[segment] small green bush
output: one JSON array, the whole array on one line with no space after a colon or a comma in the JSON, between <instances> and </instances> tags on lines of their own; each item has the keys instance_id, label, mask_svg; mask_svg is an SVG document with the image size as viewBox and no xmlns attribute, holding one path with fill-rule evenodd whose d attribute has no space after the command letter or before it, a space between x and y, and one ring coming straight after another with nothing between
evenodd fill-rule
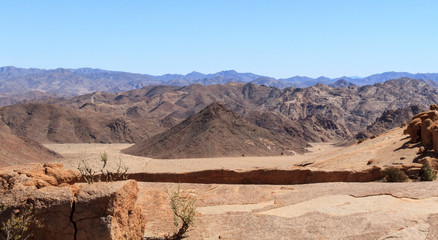
<instances>
[{"instance_id":1,"label":"small green bush","mask_svg":"<svg viewBox=\"0 0 438 240\"><path fill-rule=\"evenodd\" d=\"M169 240L177 240L182 239L186 237L185 235L188 230L194 223L194 219L196 211L196 204L197 198L190 193L181 189L180 185L178 185L178 189L170 194L167 190L170 205L174 215L174 223L175 227L179 227L179 230L172 235L168 235L163 238Z\"/></svg>"},{"instance_id":2,"label":"small green bush","mask_svg":"<svg viewBox=\"0 0 438 240\"><path fill-rule=\"evenodd\" d=\"M0 239L11 240L25 240L31 238L33 234L32 230L42 227L42 226L32 213L32 206L24 204L15 209L11 211L6 205L0 205L0 214L5 221L1 221L0 232Z\"/></svg>"},{"instance_id":3,"label":"small green bush","mask_svg":"<svg viewBox=\"0 0 438 240\"><path fill-rule=\"evenodd\" d=\"M398 168L394 167L387 167L385 171L386 175L385 180L387 182L404 182L408 181L409 178L408 177L405 173Z\"/></svg>"},{"instance_id":4,"label":"small green bush","mask_svg":"<svg viewBox=\"0 0 438 240\"><path fill-rule=\"evenodd\" d=\"M437 177L436 171L428 164L426 164L422 166L420 177L421 175L421 181L432 181L436 179Z\"/></svg>"}]
</instances>

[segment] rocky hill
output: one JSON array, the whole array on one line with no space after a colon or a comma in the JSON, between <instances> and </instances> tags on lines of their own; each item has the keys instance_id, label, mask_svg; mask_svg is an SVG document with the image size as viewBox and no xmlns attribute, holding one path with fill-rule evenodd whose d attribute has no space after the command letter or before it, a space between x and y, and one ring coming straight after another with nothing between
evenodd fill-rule
<instances>
[{"instance_id":1,"label":"rocky hill","mask_svg":"<svg viewBox=\"0 0 438 240\"><path fill-rule=\"evenodd\" d=\"M155 158L188 158L242 156L253 156L292 155L296 152L302 153L306 144L304 141L297 141L297 139L287 139L265 129L258 127L243 119L233 112L222 105L217 103L214 103L167 131L137 144L123 151L124 153Z\"/></svg>"},{"instance_id":2,"label":"rocky hill","mask_svg":"<svg viewBox=\"0 0 438 240\"><path fill-rule=\"evenodd\" d=\"M100 112L86 111L79 111L52 104L40 104L29 103L25 104L18 104L0 108L0 124L13 134L21 137L28 138L43 143L53 142L56 143L109 143L113 142L124 143L131 143L149 137L149 131L146 129L160 129L160 126L155 126L151 124L138 122L115 115Z\"/></svg>"}]
</instances>

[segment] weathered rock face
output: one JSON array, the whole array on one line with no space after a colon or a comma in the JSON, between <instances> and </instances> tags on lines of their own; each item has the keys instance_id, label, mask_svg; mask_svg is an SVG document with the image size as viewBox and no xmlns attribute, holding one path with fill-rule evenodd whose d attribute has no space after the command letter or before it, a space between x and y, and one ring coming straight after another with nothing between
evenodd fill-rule
<instances>
[{"instance_id":1,"label":"weathered rock face","mask_svg":"<svg viewBox=\"0 0 438 240\"><path fill-rule=\"evenodd\" d=\"M411 142L415 143L418 142L420 133L421 119L419 118L414 118L408 125L407 132L408 132L410 136Z\"/></svg>"},{"instance_id":2,"label":"weathered rock face","mask_svg":"<svg viewBox=\"0 0 438 240\"><path fill-rule=\"evenodd\" d=\"M425 119L421 124L421 140L425 146L432 146L433 144L432 134L431 133L430 128L433 124L433 121L430 119Z\"/></svg>"},{"instance_id":3,"label":"weathered rock face","mask_svg":"<svg viewBox=\"0 0 438 240\"><path fill-rule=\"evenodd\" d=\"M438 125L434 123L430 128L433 139L433 148L436 153L438 152Z\"/></svg>"},{"instance_id":4,"label":"weathered rock face","mask_svg":"<svg viewBox=\"0 0 438 240\"><path fill-rule=\"evenodd\" d=\"M406 132L410 135L410 139L412 143L422 142L424 146L428 147L429 146L434 146L434 151L438 153L438 112L436 109L436 105L431 105L430 108L432 110L428 111L419 113L413 116L412 120L409 123L407 127Z\"/></svg>"},{"instance_id":5,"label":"weathered rock face","mask_svg":"<svg viewBox=\"0 0 438 240\"><path fill-rule=\"evenodd\" d=\"M137 199L137 193L138 189L136 181L130 180L130 181L107 183L100 183L89 185L85 184L80 188L75 205L75 210L73 214L73 220L76 224L77 232L77 239L141 239L143 235L145 223L145 219L141 213L141 208L135 204Z\"/></svg>"},{"instance_id":6,"label":"weathered rock face","mask_svg":"<svg viewBox=\"0 0 438 240\"><path fill-rule=\"evenodd\" d=\"M26 203L33 207L33 213L43 227L33 230L35 239L142 239L144 230L145 221L140 208L136 203L137 197L137 182L133 180L109 183L98 183L90 185L82 183L73 184L80 180L80 174L76 171L64 169L62 164L30 164L0 169L0 204L7 205L9 210L19 207L21 203ZM0 214L0 221L4 221L7 216Z\"/></svg>"},{"instance_id":7,"label":"weathered rock face","mask_svg":"<svg viewBox=\"0 0 438 240\"><path fill-rule=\"evenodd\" d=\"M430 106L431 111L428 111L416 114L409 123L405 131L405 132L409 134L411 142L414 143L421 142L424 146L420 153L423 154L427 148L433 147L434 152L438 154L438 112L437 110L438 108L436 104ZM420 160L421 163L426 164L430 166L436 170L438 170L438 165L435 160L434 160L429 157Z\"/></svg>"}]
</instances>

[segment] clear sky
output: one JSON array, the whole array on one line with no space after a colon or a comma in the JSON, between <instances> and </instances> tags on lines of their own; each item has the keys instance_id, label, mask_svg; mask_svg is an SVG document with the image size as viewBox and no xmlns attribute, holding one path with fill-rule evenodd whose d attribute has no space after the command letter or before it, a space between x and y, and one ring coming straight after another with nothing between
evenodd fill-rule
<instances>
[{"instance_id":1,"label":"clear sky","mask_svg":"<svg viewBox=\"0 0 438 240\"><path fill-rule=\"evenodd\" d=\"M438 1L434 0L338 0L287 0L283 1L267 0L200 0L196 1L184 0L101 1L95 0L56 1L52 0L3 0L0 4L1 35L0 40L0 66L47 68L73 68L88 67L160 75L166 73L179 73L184 74L194 71L209 73L233 69L239 72L248 72L280 78L301 75L315 77L323 75L328 77L351 76L365 76L386 71L429 72L438 72Z\"/></svg>"}]
</instances>

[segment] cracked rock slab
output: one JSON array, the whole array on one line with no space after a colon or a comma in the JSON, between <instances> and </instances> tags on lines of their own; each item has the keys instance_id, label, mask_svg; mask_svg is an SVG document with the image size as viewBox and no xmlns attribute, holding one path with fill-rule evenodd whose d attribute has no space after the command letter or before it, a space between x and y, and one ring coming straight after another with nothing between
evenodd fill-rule
<instances>
[{"instance_id":1,"label":"cracked rock slab","mask_svg":"<svg viewBox=\"0 0 438 240\"><path fill-rule=\"evenodd\" d=\"M353 240L386 239L438 239L438 182L422 182L394 183L373 182L369 183L323 183L299 185L234 185L212 184L181 184L182 188L188 190L199 197L197 214L195 218L195 225L188 234L190 239L331 239L349 239ZM149 220L146 226L146 236L159 236L172 231L172 213L166 202L165 189L174 189L179 185L168 183L139 183L139 204L143 206L144 216Z\"/></svg>"},{"instance_id":2,"label":"cracked rock slab","mask_svg":"<svg viewBox=\"0 0 438 240\"><path fill-rule=\"evenodd\" d=\"M136 181L132 180L108 183L82 184L68 184L76 182L78 173L71 170L65 170L61 165L53 164L49 165L33 164L14 168L0 169L0 188L0 203L9 207L5 213L17 208L22 203L30 204L33 208L33 213L43 227L33 230L34 235L32 239L51 240L61 239L84 240L91 239L95 240L104 239L142 239L144 231L145 220L140 207L136 204L138 188ZM7 214L0 214L0 221L4 221L8 218Z\"/></svg>"}]
</instances>

